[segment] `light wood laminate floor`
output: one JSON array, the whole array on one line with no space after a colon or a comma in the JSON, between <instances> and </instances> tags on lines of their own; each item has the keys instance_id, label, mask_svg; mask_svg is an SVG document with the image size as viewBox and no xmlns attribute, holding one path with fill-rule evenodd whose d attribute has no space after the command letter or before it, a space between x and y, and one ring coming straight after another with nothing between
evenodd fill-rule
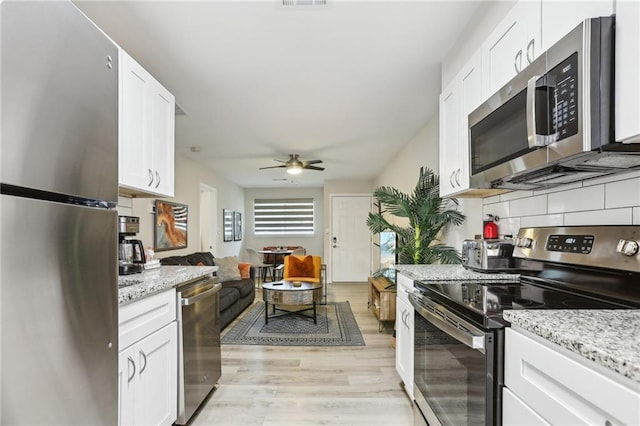
<instances>
[{"instance_id":1,"label":"light wood laminate floor","mask_svg":"<svg viewBox=\"0 0 640 426\"><path fill-rule=\"evenodd\" d=\"M412 405L401 386L399 377L395 370L395 350L391 345L392 324L381 333L378 332L378 323L372 311L367 309L367 283L328 284L328 301L349 301L367 346L343 347L291 347L222 345L222 375L219 388L213 393L189 424L197 425L413 425ZM255 301L262 300L262 295L259 289ZM230 324L223 334L234 325Z\"/></svg>"}]
</instances>

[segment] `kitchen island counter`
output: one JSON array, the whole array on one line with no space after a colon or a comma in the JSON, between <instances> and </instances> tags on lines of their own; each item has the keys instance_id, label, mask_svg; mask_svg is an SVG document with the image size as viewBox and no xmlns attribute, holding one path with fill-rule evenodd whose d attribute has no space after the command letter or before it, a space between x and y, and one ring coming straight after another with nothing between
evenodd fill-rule
<instances>
[{"instance_id":1,"label":"kitchen island counter","mask_svg":"<svg viewBox=\"0 0 640 426\"><path fill-rule=\"evenodd\" d=\"M628 378L640 384L640 310L506 310L503 314L505 320L518 327L543 338L564 348Z\"/></svg>"},{"instance_id":2,"label":"kitchen island counter","mask_svg":"<svg viewBox=\"0 0 640 426\"><path fill-rule=\"evenodd\" d=\"M218 266L162 266L159 268L148 270L141 273L121 276L118 277L119 297L118 303L122 305L168 289L173 288L183 283L203 277L211 276L213 272L217 271Z\"/></svg>"},{"instance_id":3,"label":"kitchen island counter","mask_svg":"<svg viewBox=\"0 0 640 426\"><path fill-rule=\"evenodd\" d=\"M430 264L400 264L395 266L396 270L411 279L421 281L450 281L473 280L484 282L491 282L509 280L517 280L521 276L518 274L496 273L485 273L468 270L459 264L450 265Z\"/></svg>"}]
</instances>

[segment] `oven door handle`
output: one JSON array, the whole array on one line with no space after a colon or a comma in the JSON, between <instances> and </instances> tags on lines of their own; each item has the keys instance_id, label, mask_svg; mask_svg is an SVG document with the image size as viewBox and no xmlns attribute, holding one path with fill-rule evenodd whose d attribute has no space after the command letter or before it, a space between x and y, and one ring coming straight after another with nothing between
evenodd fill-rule
<instances>
[{"instance_id":1,"label":"oven door handle","mask_svg":"<svg viewBox=\"0 0 640 426\"><path fill-rule=\"evenodd\" d=\"M410 302L421 316L447 334L470 348L477 350L485 354L485 335L472 334L457 327L442 319L425 308L415 301L414 297L410 297ZM446 314L460 322L466 322L449 312Z\"/></svg>"}]
</instances>

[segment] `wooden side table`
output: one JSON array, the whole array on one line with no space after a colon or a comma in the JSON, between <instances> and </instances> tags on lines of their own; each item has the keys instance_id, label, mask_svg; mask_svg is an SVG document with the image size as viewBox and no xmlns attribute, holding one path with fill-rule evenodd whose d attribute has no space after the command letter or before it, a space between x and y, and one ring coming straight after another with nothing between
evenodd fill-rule
<instances>
[{"instance_id":1,"label":"wooden side table","mask_svg":"<svg viewBox=\"0 0 640 426\"><path fill-rule=\"evenodd\" d=\"M373 309L374 314L377 318L379 322L379 333L383 330L385 322L390 322L395 321L396 313L396 286L391 283L390 281L383 277L374 278L369 276L368 281L369 288L368 297L368 307Z\"/></svg>"}]
</instances>

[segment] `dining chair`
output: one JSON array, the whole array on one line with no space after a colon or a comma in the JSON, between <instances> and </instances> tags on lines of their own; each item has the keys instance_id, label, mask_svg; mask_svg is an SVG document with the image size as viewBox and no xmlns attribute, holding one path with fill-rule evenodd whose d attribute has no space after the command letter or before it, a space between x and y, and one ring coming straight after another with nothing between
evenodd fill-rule
<instances>
[{"instance_id":1,"label":"dining chair","mask_svg":"<svg viewBox=\"0 0 640 426\"><path fill-rule=\"evenodd\" d=\"M247 258L248 256L248 261L252 266L258 270L258 275L263 283L266 279L267 273L269 274L271 280L274 280L273 268L273 264L263 263L261 257L256 250L250 248L246 248Z\"/></svg>"}]
</instances>

